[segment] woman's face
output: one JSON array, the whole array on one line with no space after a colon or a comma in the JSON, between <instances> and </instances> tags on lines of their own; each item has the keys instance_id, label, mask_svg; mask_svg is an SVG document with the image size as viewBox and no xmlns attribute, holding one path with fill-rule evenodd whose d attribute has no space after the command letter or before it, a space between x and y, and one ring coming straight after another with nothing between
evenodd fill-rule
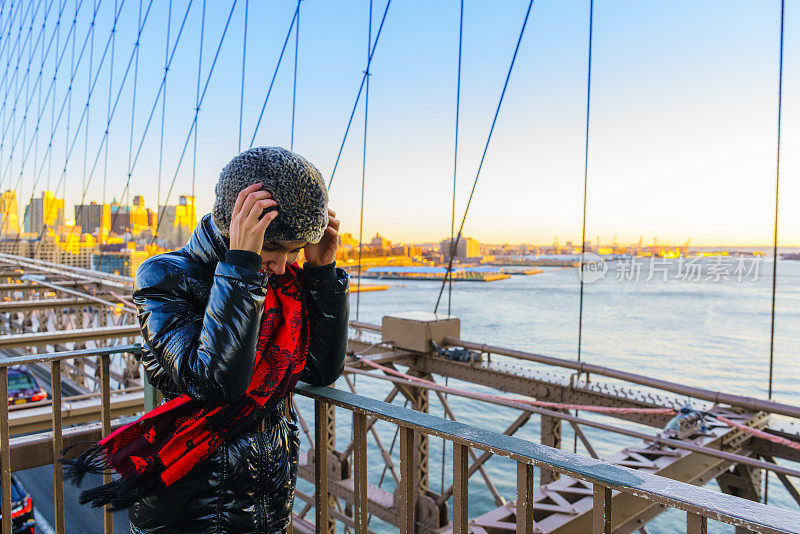
<instances>
[{"instance_id":1,"label":"woman's face","mask_svg":"<svg viewBox=\"0 0 800 534\"><path fill-rule=\"evenodd\" d=\"M281 275L285 273L286 264L296 261L300 251L308 244L302 241L283 241L281 242L271 242L264 246L260 252L261 260L261 271L271 275Z\"/></svg>"}]
</instances>

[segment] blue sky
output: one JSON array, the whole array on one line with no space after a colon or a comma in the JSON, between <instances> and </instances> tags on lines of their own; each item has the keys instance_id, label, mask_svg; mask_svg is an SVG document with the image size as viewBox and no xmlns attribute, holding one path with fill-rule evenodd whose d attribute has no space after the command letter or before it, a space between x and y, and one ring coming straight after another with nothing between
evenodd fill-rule
<instances>
[{"instance_id":1,"label":"blue sky","mask_svg":"<svg viewBox=\"0 0 800 534\"><path fill-rule=\"evenodd\" d=\"M595 1L587 238L631 242L639 239L704 244L771 244L774 207L779 1ZM579 241L582 207L589 0L536 0L465 228L466 234L489 242ZM435 240L449 234L452 186L459 1L392 1L371 69L364 222L365 238L379 231L397 241ZM92 162L99 152L98 166L87 189L87 200L120 196L128 172L133 72L129 74L109 129L108 166L101 146L109 102L109 77L113 104L134 45L139 0L115 0L122 6L114 46L114 72L110 73L110 55L99 65L113 21L114 0L84 0L76 22L76 59L89 28L92 2L99 2L93 40L75 71L71 109L67 97L70 40L55 88L55 117L64 101L68 103L53 140L51 168L45 158L53 107L45 99L56 52L45 61L41 106L34 89L43 46L30 53L50 0L32 0L31 12L38 7L29 47L9 59L8 46L0 56L0 70L32 58L28 85L12 85L3 124L8 124L14 89L44 111L37 146L31 117L9 161L9 139L2 153L4 189L21 177L20 197L29 198L35 179L34 160L41 177L36 188L57 182L65 165L67 112L75 147L64 172L68 206L78 201ZM369 2L305 0L301 4L295 147L329 178L365 65ZM465 1L457 217L463 212L528 2L519 0ZM163 203L173 175L176 183L168 202L192 190L193 144L178 170L178 159L191 124L195 106L202 0L193 0L167 77L163 155L160 148L161 107L159 102L132 176L133 190L153 206L158 195ZM195 187L200 213L210 210L217 173L237 151L245 0L238 0L199 114ZM247 147L297 2L249 0L242 147ZM780 244L800 246L800 211L793 208L800 191L798 72L800 4L788 0L786 18ZM190 0L154 0L141 40L134 125L135 152L163 75L168 16L171 4L170 48ZM330 192L332 205L342 217L343 230L358 234L364 118L362 100ZM294 52L292 35L255 143L289 146ZM233 1L207 1L201 78L204 83ZM99 79L89 104L89 136L77 128L89 88L89 59ZM59 41L62 48L77 0L67 0ZM49 39L60 0L53 0L44 35ZM373 39L386 2L374 2ZM35 147L20 174L22 145ZM8 130L22 129L19 111Z\"/></svg>"}]
</instances>

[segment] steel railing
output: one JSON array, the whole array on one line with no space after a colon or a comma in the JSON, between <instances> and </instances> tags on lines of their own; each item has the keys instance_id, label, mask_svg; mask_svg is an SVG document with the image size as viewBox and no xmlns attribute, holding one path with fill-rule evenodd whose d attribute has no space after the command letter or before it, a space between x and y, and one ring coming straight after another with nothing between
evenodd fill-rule
<instances>
[{"instance_id":1,"label":"steel railing","mask_svg":"<svg viewBox=\"0 0 800 534\"><path fill-rule=\"evenodd\" d=\"M708 518L757 532L772 533L800 533L800 514L732 496L718 493L703 488L581 456L522 439L460 423L332 388L301 385L296 392L315 401L315 451L326 451L328 440L329 405L353 412L353 473L354 521L356 532L367 533L367 417L386 421L399 427L400 449L400 498L396 505L403 532L414 532L417 494L415 482L414 442L417 433L437 437L453 443L453 530L457 533L467 533L469 447L509 458L517 462L517 532L534 532L534 467L544 468L577 478L593 485L593 533L611 533L613 523L612 495L620 492L687 512L687 532L694 534L705 532ZM0 398L8 395L7 384L8 366L50 363L52 385L52 432L24 438L31 447L36 446L39 451L50 441L47 454L40 454L39 466L53 462L55 517L54 528L57 533L64 533L64 512L62 466L56 460L64 446L76 441L106 436L112 431L110 372L110 355L122 353L141 354L141 345L135 344L103 348L14 357L0 361ZM100 424L64 429L60 388L62 360L98 356L100 375ZM12 461L12 441L9 434L9 406L0 401L0 478L3 532L11 532L11 506L10 479L12 468L33 467ZM315 453L315 493L316 521L318 532L334 515L328 509L328 454ZM106 534L113 532L111 511L104 509L104 526Z\"/></svg>"},{"instance_id":2,"label":"steel railing","mask_svg":"<svg viewBox=\"0 0 800 534\"><path fill-rule=\"evenodd\" d=\"M533 499L534 495L534 467L546 468L593 484L593 510L591 531L596 534L611 534L613 525L612 494L620 492L687 512L687 534L706 533L708 518L762 533L800 533L800 513L781 509L674 480L612 464L503 434L478 428L332 388L301 385L295 392L315 400L315 449L322 452L328 440L328 404L353 412L353 480L355 533L366 533L368 512L366 475L367 471L367 416L399 426L401 474L398 509L402 532L415 532L415 488L414 442L416 434L427 434L453 443L453 532L468 533L467 497L468 467L468 448L475 448L517 461L517 532L532 533L534 529ZM316 479L315 499L317 532L330 521L327 472L328 455L321 452L314 455Z\"/></svg>"},{"instance_id":3,"label":"steel railing","mask_svg":"<svg viewBox=\"0 0 800 534\"><path fill-rule=\"evenodd\" d=\"M8 368L15 365L28 365L49 363L51 368L52 439L50 460L53 466L54 498L54 529L57 534L65 533L64 521L63 476L62 464L57 461L65 444L63 425L61 382L62 361L70 359L93 357L99 357L100 385L100 437L106 437L112 430L111 413L110 359L113 354L131 353L140 355L142 347L138 344L101 348L12 357L0 360L0 399L8 399ZM0 402L0 501L2 516L2 532L12 532L11 493L11 473L14 466L11 461L11 439L9 431L9 407L7 402ZM108 534L113 533L112 515L109 505L104 508L104 531ZM87 433L71 435L70 441L87 438ZM111 475L103 475L103 483L111 482ZM94 437L90 431L89 436Z\"/></svg>"}]
</instances>

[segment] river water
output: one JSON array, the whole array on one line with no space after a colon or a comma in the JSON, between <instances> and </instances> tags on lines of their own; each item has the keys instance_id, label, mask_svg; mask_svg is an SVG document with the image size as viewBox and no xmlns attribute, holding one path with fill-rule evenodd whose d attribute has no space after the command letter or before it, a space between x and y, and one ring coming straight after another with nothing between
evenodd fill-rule
<instances>
[{"instance_id":1,"label":"river water","mask_svg":"<svg viewBox=\"0 0 800 534\"><path fill-rule=\"evenodd\" d=\"M595 272L585 275L581 360L719 391L766 398L768 393L772 280L772 258L711 257L692 261L638 259L605 263ZM453 283L451 313L460 318L462 339L571 359L576 358L578 341L579 279L575 268L545 268L543 273L487 283L469 282ZM800 405L800 261L778 260L776 293L774 351L773 398L779 402ZM380 325L382 315L410 311L433 311L441 282L391 281L389 290L351 295L351 318ZM449 400L459 421L502 432L519 414L454 396ZM493 457L485 467L502 495L515 498L515 462ZM470 479L470 517L494 509L494 500L478 473ZM601 458L636 443L635 439L586 430ZM685 532L685 514L669 510L648 525L649 533ZM442 440L431 439L430 487L438 492L442 483ZM390 389L387 383L358 376L357 393L383 399ZM770 505L798 509L775 476L769 479ZM379 451L369 437L369 483L377 484L383 470ZM337 448L349 443L349 412L337 412ZM535 417L515 435L538 442L539 423ZM392 442L394 427L378 425L378 432L387 448ZM574 439L567 424L563 426L563 447L572 449ZM448 451L444 472L444 486L451 484L451 459ZM710 522L709 532L733 532L732 527ZM313 407L303 398L299 407L313 421ZM441 415L442 407L431 394L431 414ZM397 486L388 472L382 486L390 491ZM476 391L482 387L450 380L450 384ZM778 426L797 433L800 428L780 419ZM373 518L370 528L380 531L392 531ZM448 312L448 297L446 289L438 311ZM340 380L336 387L347 389L346 381ZM706 487L719 491L716 482ZM586 454L579 443L577 452ZM605 418L605 422L621 423Z\"/></svg>"}]
</instances>

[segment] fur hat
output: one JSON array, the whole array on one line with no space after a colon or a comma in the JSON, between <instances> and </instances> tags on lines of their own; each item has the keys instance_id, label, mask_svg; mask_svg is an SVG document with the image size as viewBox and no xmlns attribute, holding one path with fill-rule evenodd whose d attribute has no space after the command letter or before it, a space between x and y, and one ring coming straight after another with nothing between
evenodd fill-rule
<instances>
[{"instance_id":1,"label":"fur hat","mask_svg":"<svg viewBox=\"0 0 800 534\"><path fill-rule=\"evenodd\" d=\"M232 214L238 194L247 187L259 181L263 184L262 189L269 191L277 202L279 215L267 227L263 243L286 241L300 241L315 243L320 241L328 224L328 193L321 174L317 168L300 155L280 147L254 147L234 157L222 170L215 188L216 197L212 212L213 221L223 236L228 238Z\"/></svg>"}]
</instances>

